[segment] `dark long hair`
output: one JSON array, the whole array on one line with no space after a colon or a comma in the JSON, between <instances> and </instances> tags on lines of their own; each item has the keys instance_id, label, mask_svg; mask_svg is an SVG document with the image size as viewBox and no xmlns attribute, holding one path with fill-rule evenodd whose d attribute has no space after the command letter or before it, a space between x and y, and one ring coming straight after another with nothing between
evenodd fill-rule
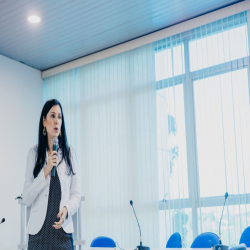
<instances>
[{"instance_id":1,"label":"dark long hair","mask_svg":"<svg viewBox=\"0 0 250 250\"><path fill-rule=\"evenodd\" d=\"M37 155L35 167L33 173L35 179L43 167L44 164L46 159L46 150L48 150L49 149L47 136L47 133L45 137L43 134L43 116L46 120L46 117L50 109L54 106L59 105L61 110L62 123L61 126L61 136L58 137L58 141L59 147L62 151L62 158L59 164L58 163L59 166L64 159L68 167L68 175L72 174L71 173L75 174L73 171L72 167L72 163L70 159L71 153L73 154L73 152L70 152L70 149L68 145L65 126L64 117L62 107L59 101L55 99L51 99L46 102L43 107L41 114L39 123L38 142Z\"/></svg>"}]
</instances>

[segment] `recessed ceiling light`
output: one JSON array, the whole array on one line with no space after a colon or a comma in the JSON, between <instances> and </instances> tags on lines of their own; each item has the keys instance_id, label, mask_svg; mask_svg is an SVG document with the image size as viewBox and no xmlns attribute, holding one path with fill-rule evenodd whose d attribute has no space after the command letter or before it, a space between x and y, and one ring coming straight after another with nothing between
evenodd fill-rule
<instances>
[{"instance_id":1,"label":"recessed ceiling light","mask_svg":"<svg viewBox=\"0 0 250 250\"><path fill-rule=\"evenodd\" d=\"M28 19L29 22L34 23L39 23L41 21L40 17L36 16L29 16Z\"/></svg>"}]
</instances>

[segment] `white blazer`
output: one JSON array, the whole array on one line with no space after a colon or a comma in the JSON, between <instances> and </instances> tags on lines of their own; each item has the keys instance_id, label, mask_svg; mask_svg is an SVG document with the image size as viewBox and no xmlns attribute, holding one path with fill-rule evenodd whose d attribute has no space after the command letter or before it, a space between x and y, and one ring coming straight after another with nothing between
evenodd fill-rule
<instances>
[{"instance_id":1,"label":"white blazer","mask_svg":"<svg viewBox=\"0 0 250 250\"><path fill-rule=\"evenodd\" d=\"M28 207L31 206L30 216L27 227L27 234L35 235L39 232L42 227L46 217L49 194L49 190L51 177L50 173L45 180L44 169L48 160L48 155L46 151L46 161L43 168L34 180L33 171L36 163L37 145L30 149L28 154L27 161L24 185L22 195L24 204ZM67 233L71 233L75 230L73 228L72 215L77 212L80 202L80 194L78 186L78 178L76 166L76 161L74 152L70 146L72 168L75 175L71 174L70 177L67 173L67 169L66 162L63 160L61 164L57 168L57 172L60 180L61 186L61 194L60 211L65 205L68 211L68 215L64 222L62 226L63 230ZM62 152L59 148L58 155L58 164L61 160L62 156Z\"/></svg>"}]
</instances>

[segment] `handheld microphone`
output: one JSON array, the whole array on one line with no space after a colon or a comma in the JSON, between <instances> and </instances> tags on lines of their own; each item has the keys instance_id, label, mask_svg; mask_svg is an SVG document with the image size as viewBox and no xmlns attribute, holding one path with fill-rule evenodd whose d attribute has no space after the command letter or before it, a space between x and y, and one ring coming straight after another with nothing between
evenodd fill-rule
<instances>
[{"instance_id":1,"label":"handheld microphone","mask_svg":"<svg viewBox=\"0 0 250 250\"><path fill-rule=\"evenodd\" d=\"M226 201L228 197L228 192L225 193L225 198L222 212L219 225L219 244L214 246L214 250L228 250L229 248L230 247L226 245L222 245L221 236L221 223L223 215L224 209L226 202Z\"/></svg>"},{"instance_id":2,"label":"handheld microphone","mask_svg":"<svg viewBox=\"0 0 250 250\"><path fill-rule=\"evenodd\" d=\"M1 224L5 222L5 218L3 218L0 223Z\"/></svg>"},{"instance_id":3,"label":"handheld microphone","mask_svg":"<svg viewBox=\"0 0 250 250\"><path fill-rule=\"evenodd\" d=\"M57 151L58 143L58 139L59 138L55 137L53 139L53 151ZM53 166L51 173L51 176L54 177L55 177L56 167L57 166Z\"/></svg>"},{"instance_id":4,"label":"handheld microphone","mask_svg":"<svg viewBox=\"0 0 250 250\"><path fill-rule=\"evenodd\" d=\"M150 250L150 247L144 246L142 246L142 242L141 231L139 222L137 218L135 210L133 206L133 202L134 201L130 200L130 205L132 206L134 213L135 217L137 221L140 233L140 245L138 246L137 247L138 250Z\"/></svg>"}]
</instances>

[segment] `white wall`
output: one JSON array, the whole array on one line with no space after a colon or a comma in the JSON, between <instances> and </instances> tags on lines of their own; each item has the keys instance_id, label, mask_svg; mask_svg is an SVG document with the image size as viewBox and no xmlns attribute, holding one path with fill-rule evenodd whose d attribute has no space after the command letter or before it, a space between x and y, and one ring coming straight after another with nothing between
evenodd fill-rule
<instances>
[{"instance_id":1,"label":"white wall","mask_svg":"<svg viewBox=\"0 0 250 250\"><path fill-rule=\"evenodd\" d=\"M0 155L1 159L0 166L0 219L5 218L6 222L0 225L0 250L11 250L16 249L20 239L20 206L14 198L22 193L26 163L26 159L29 148L37 142L39 118L43 103L43 82L41 78L41 72L25 65L0 55Z\"/></svg>"}]
</instances>

